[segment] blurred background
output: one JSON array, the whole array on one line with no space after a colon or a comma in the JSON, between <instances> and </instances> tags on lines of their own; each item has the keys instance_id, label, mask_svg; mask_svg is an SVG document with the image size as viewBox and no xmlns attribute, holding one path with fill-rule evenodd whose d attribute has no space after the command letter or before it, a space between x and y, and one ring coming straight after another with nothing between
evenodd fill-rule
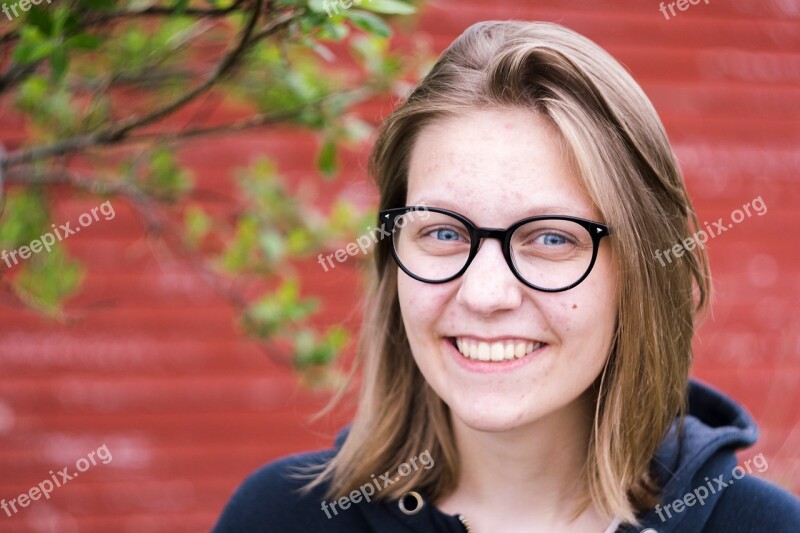
<instances>
[{"instance_id":1,"label":"blurred background","mask_svg":"<svg viewBox=\"0 0 800 533\"><path fill-rule=\"evenodd\" d=\"M730 221L733 212L760 198L767 212L746 217L707 243L715 286L713 310L697 336L693 375L716 386L746 406L761 427L761 439L741 460L763 452L770 466L761 476L800 494L800 277L798 243L800 232L800 2L793 0L704 0L681 11L655 1L567 0L440 0L411 4L393 0L353 2L232 0L228 1L62 0L38 5L10 1L0 17L0 142L4 148L0 248L0 276L0 498L11 500L67 468L79 476L17 512L0 512L0 531L204 531L210 528L233 490L250 471L279 456L327 446L352 413L352 400L312 423L310 417L325 405L353 354L367 259L360 253L325 270L317 260L352 241L372 223L377 198L364 170L373 130L445 47L470 24L491 18L560 22L596 41L629 68L657 108L680 160L701 222ZM58 231L49 251L32 243Z\"/></svg>"}]
</instances>

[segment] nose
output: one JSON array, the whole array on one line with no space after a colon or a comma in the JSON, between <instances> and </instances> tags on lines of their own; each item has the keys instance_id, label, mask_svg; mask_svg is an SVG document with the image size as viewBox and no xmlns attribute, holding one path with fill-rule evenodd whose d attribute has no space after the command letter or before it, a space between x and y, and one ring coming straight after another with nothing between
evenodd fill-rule
<instances>
[{"instance_id":1,"label":"nose","mask_svg":"<svg viewBox=\"0 0 800 533\"><path fill-rule=\"evenodd\" d=\"M499 311L516 309L521 305L523 287L511 271L503 255L501 243L494 239L487 239L482 242L478 252L461 278L461 284L455 301L482 316L488 316Z\"/></svg>"}]
</instances>

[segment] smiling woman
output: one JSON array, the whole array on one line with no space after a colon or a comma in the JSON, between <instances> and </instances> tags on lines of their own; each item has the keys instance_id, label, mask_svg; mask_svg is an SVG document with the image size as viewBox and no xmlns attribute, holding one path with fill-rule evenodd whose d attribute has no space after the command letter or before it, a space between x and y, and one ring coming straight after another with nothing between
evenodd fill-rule
<instances>
[{"instance_id":1,"label":"smiling woman","mask_svg":"<svg viewBox=\"0 0 800 533\"><path fill-rule=\"evenodd\" d=\"M359 409L351 427L340 436L333 450L288 458L269 465L244 482L221 518L216 531L535 531L586 532L637 531L648 526L663 531L730 531L735 518L739 530L784 530L800 521L800 505L791 495L749 476L666 522L655 507L683 495L707 478L721 479L737 463L732 451L755 441L755 424L741 408L717 392L689 380L691 343L697 320L709 300L708 271L703 249L696 249L664 267L651 260L652 253L692 234L697 223L679 168L657 114L639 87L618 63L594 43L556 24L488 21L471 27L445 51L430 73L383 126L372 155L371 170L380 190L381 218L392 234L377 245L375 285L363 330L360 357L363 370ZM392 479L389 471L425 450L437 466ZM417 206L426 205L431 216L414 221L405 216ZM337 515L322 514L319 505L332 498L340 504ZM386 482L365 496L377 475Z\"/></svg>"}]
</instances>

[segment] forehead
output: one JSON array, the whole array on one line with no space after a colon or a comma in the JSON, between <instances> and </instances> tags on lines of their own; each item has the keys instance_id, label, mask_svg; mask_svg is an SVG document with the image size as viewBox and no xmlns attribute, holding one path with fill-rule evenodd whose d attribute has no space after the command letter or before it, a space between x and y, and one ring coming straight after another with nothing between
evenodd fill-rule
<instances>
[{"instance_id":1,"label":"forehead","mask_svg":"<svg viewBox=\"0 0 800 533\"><path fill-rule=\"evenodd\" d=\"M533 214L567 214L589 218L596 218L596 211L571 164L560 133L548 119L534 112L520 109L486 109L446 118L425 127L418 136L411 154L408 179L407 205L422 204L448 208L462 213L480 224L506 224Z\"/></svg>"}]
</instances>

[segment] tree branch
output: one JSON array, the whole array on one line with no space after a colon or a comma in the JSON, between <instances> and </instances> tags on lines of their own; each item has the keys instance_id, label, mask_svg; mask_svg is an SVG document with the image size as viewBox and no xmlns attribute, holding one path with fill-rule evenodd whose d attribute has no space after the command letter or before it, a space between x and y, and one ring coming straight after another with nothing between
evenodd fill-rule
<instances>
[{"instance_id":1,"label":"tree branch","mask_svg":"<svg viewBox=\"0 0 800 533\"><path fill-rule=\"evenodd\" d=\"M141 118L132 117L111 128L105 133L112 141L122 137L132 130L155 122L175 112L208 90L234 66L246 49L249 41L261 12L263 0L255 0L254 10L243 31L237 45L224 56L213 73L202 83L175 101ZM272 30L293 19L292 14L284 14L271 23Z\"/></svg>"},{"instance_id":2,"label":"tree branch","mask_svg":"<svg viewBox=\"0 0 800 533\"><path fill-rule=\"evenodd\" d=\"M13 64L0 78L0 93L2 93L9 87L16 84L20 80L28 76L35 71L38 62L36 63L23 65Z\"/></svg>"},{"instance_id":3,"label":"tree branch","mask_svg":"<svg viewBox=\"0 0 800 533\"><path fill-rule=\"evenodd\" d=\"M197 128L181 131L161 133L145 133L128 136L127 141L132 142L155 142L159 144L165 144L173 141L210 135L229 134L255 128L283 123L300 116L310 108L318 108L324 105L326 101L332 98L345 95L362 98L372 94L368 88L358 88L353 90L330 94L318 100L295 109L280 112L259 114L242 120L227 124L202 128Z\"/></svg>"},{"instance_id":4,"label":"tree branch","mask_svg":"<svg viewBox=\"0 0 800 533\"><path fill-rule=\"evenodd\" d=\"M231 70L243 53L254 41L251 39L263 0L257 0L256 8L243 31L237 44L225 55L211 75L199 85L173 102L141 118L131 117L100 131L74 137L53 143L49 145L22 150L11 154L0 163L6 167L80 151L95 145L106 145L118 143L136 129L160 120L175 112L208 90ZM299 16L296 11L281 15L267 25L258 35L262 38L272 34L293 21Z\"/></svg>"},{"instance_id":5,"label":"tree branch","mask_svg":"<svg viewBox=\"0 0 800 533\"><path fill-rule=\"evenodd\" d=\"M230 304L240 315L248 309L248 302L244 295L235 289L232 283L222 275L209 268L207 261L200 253L187 247L181 234L161 212L156 202L143 191L119 178L111 180L99 180L68 171L48 176L32 178L9 177L9 183L65 185L97 194L110 194L127 198L147 222L148 235L155 235L162 239L172 253L186 261L211 289ZM292 359L275 354L275 347L259 339L254 339L258 347L270 360L281 366L292 368Z\"/></svg>"},{"instance_id":6,"label":"tree branch","mask_svg":"<svg viewBox=\"0 0 800 533\"><path fill-rule=\"evenodd\" d=\"M375 92L367 86L355 89L329 94L317 100L295 109L272 113L263 113L228 124L190 129L182 131L143 133L128 136L112 143L116 145L127 143L150 142L161 144L166 144L174 141L218 134L231 134L255 128L283 123L300 116L309 109L323 106L325 102L333 98L345 96L360 99L368 97ZM86 140L90 135L72 139L74 144L63 153L71 152L97 145L106 144ZM0 170L4 167L8 168L41 158L35 157L19 157L15 160L10 157L4 161L2 153L0 153ZM84 142L85 146L77 147L77 142ZM46 157L53 157L57 154L51 154Z\"/></svg>"},{"instance_id":7,"label":"tree branch","mask_svg":"<svg viewBox=\"0 0 800 533\"><path fill-rule=\"evenodd\" d=\"M177 8L173 7L159 6L151 6L146 9L138 11L130 10L123 10L107 13L103 13L88 17L83 22L83 28L100 25L120 19L130 19L140 17L150 17L179 15ZM244 2L244 0L236 0L232 5L226 8L215 8L207 9L187 7L179 14L183 16L192 16L206 18L217 18L226 16L237 10ZM8 42L15 40L19 37L19 31L15 29L0 35L0 46Z\"/></svg>"}]
</instances>

